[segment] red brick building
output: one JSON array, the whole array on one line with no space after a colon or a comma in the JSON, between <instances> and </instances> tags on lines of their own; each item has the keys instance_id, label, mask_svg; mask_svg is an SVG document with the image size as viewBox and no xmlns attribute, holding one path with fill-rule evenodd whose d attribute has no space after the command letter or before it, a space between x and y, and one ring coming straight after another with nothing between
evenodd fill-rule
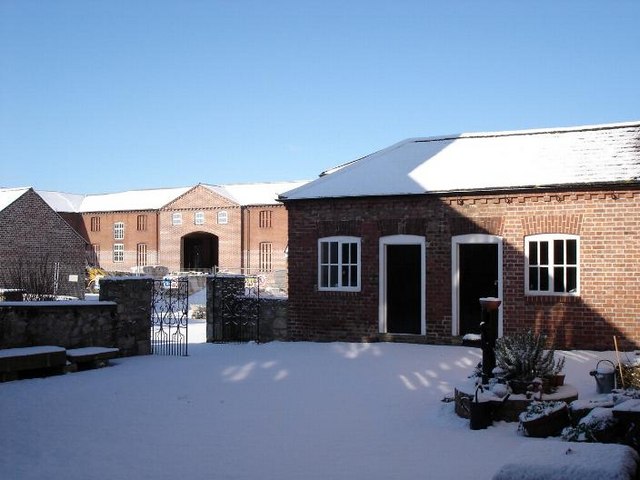
<instances>
[{"instance_id":1,"label":"red brick building","mask_svg":"<svg viewBox=\"0 0 640 480\"><path fill-rule=\"evenodd\" d=\"M192 187L132 191L101 195L72 195L53 192L39 192L91 245L93 263L108 271L130 272L141 271L145 266L158 265L165 266L172 272L225 270L250 273L268 273L286 269L287 225L287 211L277 198L281 192L300 186L305 182L220 185L199 184Z\"/></svg>"},{"instance_id":2,"label":"red brick building","mask_svg":"<svg viewBox=\"0 0 640 480\"><path fill-rule=\"evenodd\" d=\"M28 293L62 295L84 297L84 278L87 249L87 244L79 234L72 228L31 188L17 188L15 189L0 189L0 288L14 289L18 288L23 289Z\"/></svg>"},{"instance_id":3,"label":"red brick building","mask_svg":"<svg viewBox=\"0 0 640 480\"><path fill-rule=\"evenodd\" d=\"M457 344L466 333L478 333L481 314L478 298L491 296L502 299L497 326L500 335L530 329L547 333L559 348L612 349L614 334L624 348L637 348L640 342L640 122L586 127L477 134L407 140L323 174L320 178L282 196L289 215L289 329L293 339L334 340L401 340Z\"/></svg>"}]
</instances>

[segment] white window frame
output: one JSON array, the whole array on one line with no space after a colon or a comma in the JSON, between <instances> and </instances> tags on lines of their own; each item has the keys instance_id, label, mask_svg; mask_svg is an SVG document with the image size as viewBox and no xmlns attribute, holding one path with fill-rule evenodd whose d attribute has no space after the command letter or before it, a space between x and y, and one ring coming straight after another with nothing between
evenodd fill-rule
<instances>
[{"instance_id":1,"label":"white window frame","mask_svg":"<svg viewBox=\"0 0 640 480\"><path fill-rule=\"evenodd\" d=\"M228 212L226 211L219 211L217 214L217 223L221 225L227 225L229 220L228 216Z\"/></svg>"},{"instance_id":2,"label":"white window frame","mask_svg":"<svg viewBox=\"0 0 640 480\"><path fill-rule=\"evenodd\" d=\"M205 216L204 212L200 211L194 213L194 224L197 225L203 225L205 222Z\"/></svg>"},{"instance_id":3,"label":"white window frame","mask_svg":"<svg viewBox=\"0 0 640 480\"><path fill-rule=\"evenodd\" d=\"M525 259L525 294L531 296L580 296L580 238L578 235L564 234L536 234L525 237L524 247ZM566 289L567 277L567 272L574 267L575 270L575 289L568 291L555 291L555 278L558 273L558 269L562 269L563 279ZM540 253L538 252L538 259L536 264L530 265L530 242L538 242L538 251L542 242L546 242L548 247L547 258L547 263L540 263ZM566 248L566 241L576 241L575 264L568 262ZM555 241L564 241L564 253L562 262L555 263ZM538 268L538 289L530 289L530 272L532 268ZM548 275L548 290L540 290L540 274L544 268Z\"/></svg>"},{"instance_id":4,"label":"white window frame","mask_svg":"<svg viewBox=\"0 0 640 480\"><path fill-rule=\"evenodd\" d=\"M172 225L182 225L182 213L180 212L174 212L172 215Z\"/></svg>"},{"instance_id":5,"label":"white window frame","mask_svg":"<svg viewBox=\"0 0 640 480\"><path fill-rule=\"evenodd\" d=\"M124 261L124 244L120 243L114 243L113 246L112 255L113 263L123 263Z\"/></svg>"},{"instance_id":6,"label":"white window frame","mask_svg":"<svg viewBox=\"0 0 640 480\"><path fill-rule=\"evenodd\" d=\"M325 237L318 239L318 262L317 283L319 291L330 291L357 292L361 291L361 238L350 236L334 236L332 237ZM356 266L356 285L343 285L343 269L346 267L352 267ZM347 264L343 260L343 246L347 244L355 244L357 249L355 263L350 258ZM327 258L323 258L323 244L337 243L337 250L332 256L330 244L328 247ZM337 281L335 285L331 287L331 271L333 266L336 269ZM327 271L327 285L323 285L323 271Z\"/></svg>"},{"instance_id":7,"label":"white window frame","mask_svg":"<svg viewBox=\"0 0 640 480\"><path fill-rule=\"evenodd\" d=\"M123 240L124 238L125 230L125 226L124 222L119 221L114 223L113 228L114 236L114 240Z\"/></svg>"}]
</instances>

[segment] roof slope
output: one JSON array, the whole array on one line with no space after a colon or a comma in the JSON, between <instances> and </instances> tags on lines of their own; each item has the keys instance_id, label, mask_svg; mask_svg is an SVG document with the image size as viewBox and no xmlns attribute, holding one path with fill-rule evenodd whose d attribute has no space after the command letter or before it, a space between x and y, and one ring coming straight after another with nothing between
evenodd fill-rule
<instances>
[{"instance_id":1,"label":"roof slope","mask_svg":"<svg viewBox=\"0 0 640 480\"><path fill-rule=\"evenodd\" d=\"M29 190L29 187L23 187L19 188L0 188L0 212L6 208L14 202Z\"/></svg>"},{"instance_id":2,"label":"roof slope","mask_svg":"<svg viewBox=\"0 0 640 480\"><path fill-rule=\"evenodd\" d=\"M72 212L79 213L96 212L156 210L188 191L191 187L137 190L105 194L84 195L47 191L36 192L57 212Z\"/></svg>"},{"instance_id":3,"label":"roof slope","mask_svg":"<svg viewBox=\"0 0 640 480\"><path fill-rule=\"evenodd\" d=\"M159 189L137 190L114 193L82 195L48 191L39 191L37 192L56 212L72 212L79 213L100 212L157 210L162 208L194 188L195 187L178 187ZM289 182L218 185L210 185L202 184L202 186L242 206L261 205L267 205L277 203L279 194L304 185L307 181L291 181Z\"/></svg>"},{"instance_id":4,"label":"roof slope","mask_svg":"<svg viewBox=\"0 0 640 480\"><path fill-rule=\"evenodd\" d=\"M82 202L79 213L93 212L116 211L126 211L157 210L186 192L193 187L179 187L177 188L151 189L145 190L135 190L115 193L96 195L87 195Z\"/></svg>"},{"instance_id":5,"label":"roof slope","mask_svg":"<svg viewBox=\"0 0 640 480\"><path fill-rule=\"evenodd\" d=\"M380 151L326 172L318 179L281 196L282 200L341 197L418 194L550 187L560 185L584 185L631 182L637 183L640 179L640 122L540 130L465 134L405 140Z\"/></svg>"},{"instance_id":6,"label":"roof slope","mask_svg":"<svg viewBox=\"0 0 640 480\"><path fill-rule=\"evenodd\" d=\"M54 211L61 212L79 212L83 201L86 195L65 193L52 191L44 191L38 190L37 192Z\"/></svg>"},{"instance_id":7,"label":"roof slope","mask_svg":"<svg viewBox=\"0 0 640 480\"><path fill-rule=\"evenodd\" d=\"M268 183L237 184L221 185L204 185L204 186L242 206L263 205L267 205L277 203L279 195L290 190L303 186L308 181L292 181L288 182Z\"/></svg>"}]
</instances>

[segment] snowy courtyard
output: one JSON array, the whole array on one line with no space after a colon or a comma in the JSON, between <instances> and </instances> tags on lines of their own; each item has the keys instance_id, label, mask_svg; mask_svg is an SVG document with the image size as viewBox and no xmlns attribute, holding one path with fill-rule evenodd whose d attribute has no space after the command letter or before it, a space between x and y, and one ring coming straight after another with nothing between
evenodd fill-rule
<instances>
[{"instance_id":1,"label":"snowy courtyard","mask_svg":"<svg viewBox=\"0 0 640 480\"><path fill-rule=\"evenodd\" d=\"M0 478L5 479L281 479L489 479L509 458L509 453L523 445L550 441L524 437L517 432L517 424L500 422L485 430L471 431L467 420L455 416L453 404L441 401L461 382L465 381L482 356L478 348L377 343L371 344L326 343L204 344L204 323L191 324L189 357L144 356L115 359L111 367L46 378L0 383ZM597 391L589 372L600 358L613 358L613 352L565 352L567 381L578 389L580 398L592 398Z\"/></svg>"}]
</instances>

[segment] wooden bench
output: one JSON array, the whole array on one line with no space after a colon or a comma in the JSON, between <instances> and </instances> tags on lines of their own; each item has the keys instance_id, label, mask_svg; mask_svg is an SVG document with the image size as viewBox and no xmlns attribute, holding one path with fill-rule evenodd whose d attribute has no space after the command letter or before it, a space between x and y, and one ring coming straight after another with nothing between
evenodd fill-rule
<instances>
[{"instance_id":1,"label":"wooden bench","mask_svg":"<svg viewBox=\"0 0 640 480\"><path fill-rule=\"evenodd\" d=\"M25 347L4 349L0 350L0 381L6 381L15 380L21 378L30 378L64 373L67 358L65 348L54 346L35 346L33 347Z\"/></svg>"},{"instance_id":2,"label":"wooden bench","mask_svg":"<svg viewBox=\"0 0 640 480\"><path fill-rule=\"evenodd\" d=\"M70 349L66 351L66 356L71 365L75 365L78 370L84 370L104 367L109 364L109 360L118 356L119 352L119 348L97 347L84 347L82 348Z\"/></svg>"}]
</instances>

